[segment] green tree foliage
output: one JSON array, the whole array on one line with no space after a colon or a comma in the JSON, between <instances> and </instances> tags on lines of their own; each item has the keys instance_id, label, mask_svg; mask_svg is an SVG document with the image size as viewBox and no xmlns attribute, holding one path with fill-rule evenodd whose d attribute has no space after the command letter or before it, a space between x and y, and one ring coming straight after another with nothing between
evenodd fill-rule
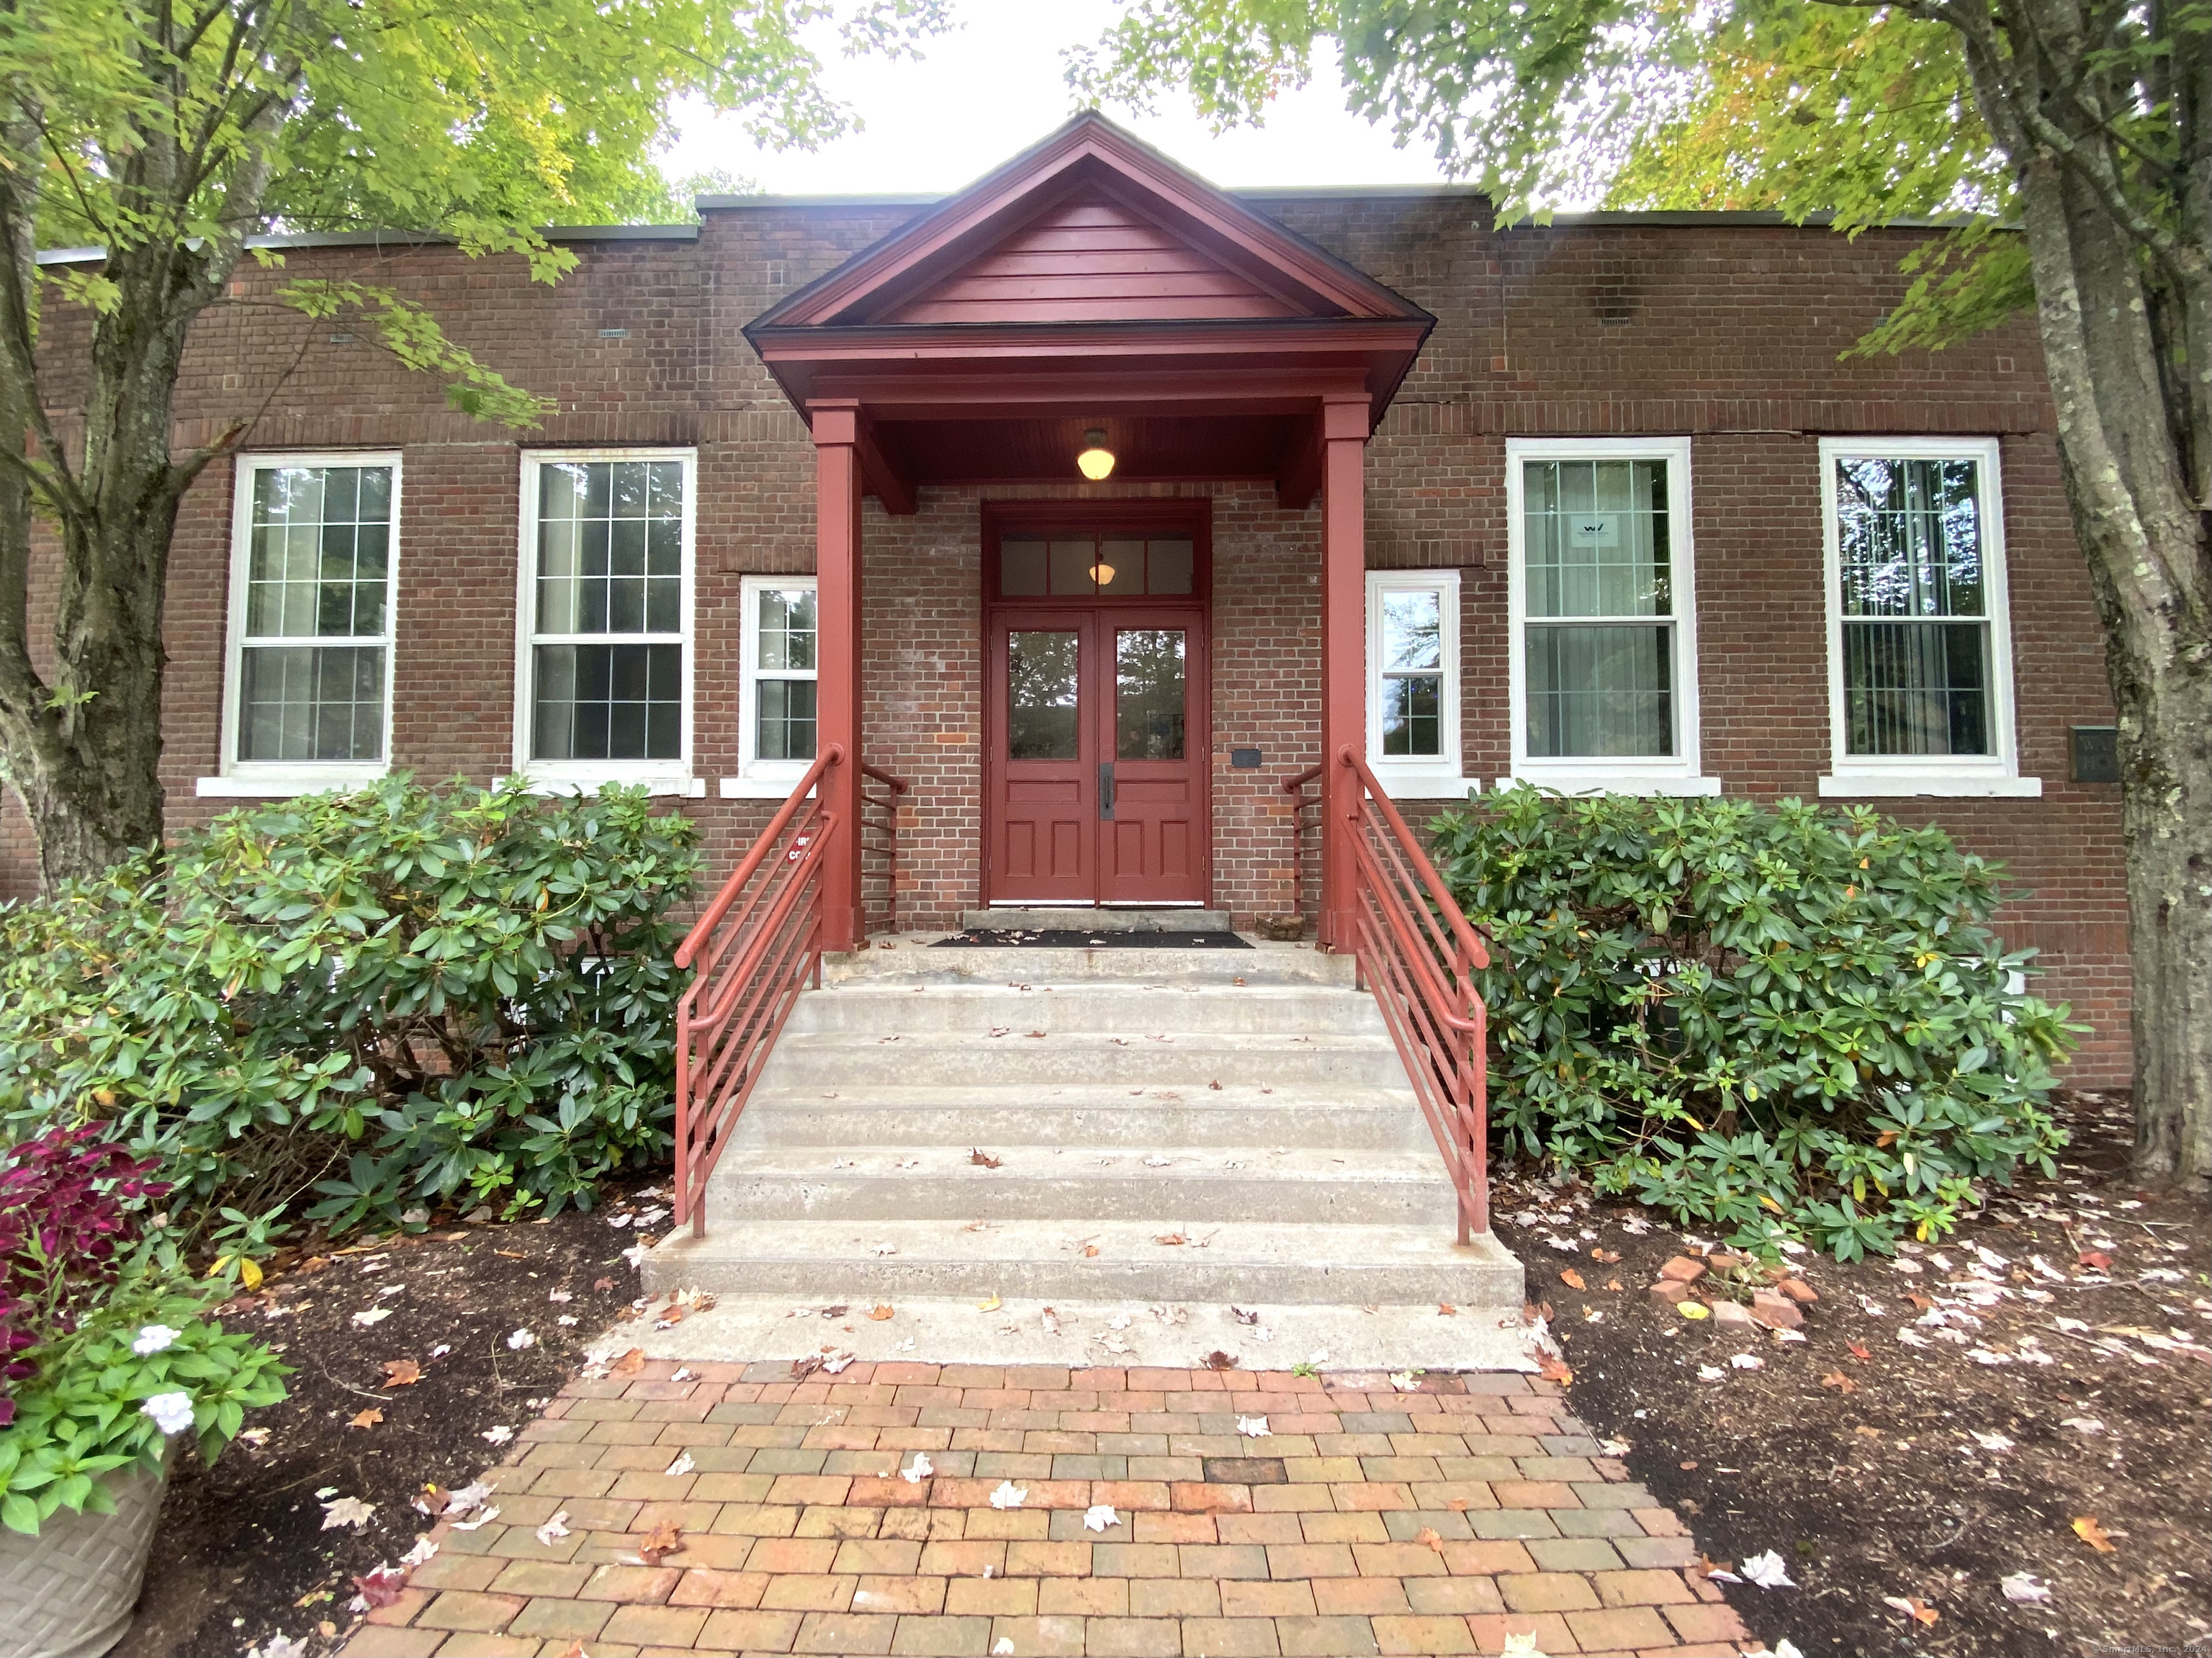
<instances>
[{"instance_id":1,"label":"green tree foliage","mask_svg":"<svg viewBox=\"0 0 2212 1658\"><path fill-rule=\"evenodd\" d=\"M1718 1226L1747 1248L1803 1236L1844 1258L1891 1250L1899 1235L1936 1237L2024 1160L2054 1173L2051 1153L2063 1142L2046 1110L2056 1064L2073 1048L2065 1013L2020 987L2033 953L2008 953L1986 925L1999 899L1998 869L1959 850L1940 828L1905 829L1864 807L1838 814L1787 800L1771 810L1741 801L1563 798L1522 786L1435 821L1437 860L1455 896L1493 944L1493 966L1477 975L1492 1034L1492 1119L1511 1147L1593 1171L1601 1189L1637 1195L1687 1224Z\"/></svg>"},{"instance_id":2,"label":"green tree foliage","mask_svg":"<svg viewBox=\"0 0 2212 1658\"><path fill-rule=\"evenodd\" d=\"M515 785L436 792L392 778L369 790L234 813L181 840L161 864L143 854L0 916L0 1120L10 1141L88 1122L159 1162L158 1176L178 1187L179 1212L252 1251L271 1232L254 1221L280 1208L341 1229L446 1205L556 1212L614 1170L661 1161L671 1142L678 908L690 896L698 856L690 819L653 813L642 790L545 799Z\"/></svg>"},{"instance_id":3,"label":"green tree foliage","mask_svg":"<svg viewBox=\"0 0 2212 1658\"><path fill-rule=\"evenodd\" d=\"M675 108L735 112L763 143L811 146L854 122L819 90L812 33L830 29L849 51L902 51L944 21L937 0L0 0L0 767L27 806L48 879L88 872L160 839L161 624L167 554L179 501L201 471L252 429L252 410L198 449L171 453L171 410L186 333L198 314L233 300L230 278L243 258L281 264L280 254L247 245L259 233L384 228L450 236L469 254L517 257L537 281L555 281L575 258L540 234L548 224L686 217L688 205L655 164ZM310 280L282 285L276 303L314 320L345 316L409 367L442 376L453 407L483 419L529 427L545 412L542 399L447 338L428 309L386 285ZM28 635L27 575L34 519L55 531L62 567L52 669L35 666ZM92 314L55 340L46 323L57 305ZM41 264L40 247L100 249L96 259Z\"/></svg>"},{"instance_id":4,"label":"green tree foliage","mask_svg":"<svg viewBox=\"0 0 2212 1658\"><path fill-rule=\"evenodd\" d=\"M1916 217L1948 224L1910 256L1906 291L1857 349L1936 349L2034 306L2073 519L2100 619L2118 721L2133 975L2138 1173L2212 1178L2212 0L1134 0L1099 43L1071 57L1069 82L1085 96L1140 105L1179 87L1219 126L1261 120L1271 99L1334 55L1351 106L1485 187L1506 220L1563 204L1772 209L1797 222L1824 216L1842 233Z\"/></svg>"}]
</instances>

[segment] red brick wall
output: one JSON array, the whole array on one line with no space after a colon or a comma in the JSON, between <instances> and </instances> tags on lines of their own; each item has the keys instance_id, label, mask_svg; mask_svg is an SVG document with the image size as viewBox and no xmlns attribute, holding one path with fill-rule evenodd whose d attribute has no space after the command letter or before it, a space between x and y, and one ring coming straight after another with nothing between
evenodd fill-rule
<instances>
[{"instance_id":1,"label":"red brick wall","mask_svg":"<svg viewBox=\"0 0 2212 1658\"><path fill-rule=\"evenodd\" d=\"M2008 940L2045 949L2048 993L2095 1027L2073 1074L2089 1085L2124 1082L2127 1070L2125 922L2115 789L2067 782L2067 726L2111 720L2097 626L2060 485L2037 345L2025 320L1945 353L1862 361L1840 355L1896 301L1907 233L1843 238L1777 228L1607 223L1493 232L1469 196L1267 197L1259 205L1435 312L1439 325L1370 450L1370 565L1462 570L1463 768L1486 783L1507 770L1504 455L1510 435L1690 434L1705 767L1732 795L1811 795L1828 761L1817 440L1832 432L2001 435L2021 768L2045 781L2041 800L1881 802L1901 816L1942 822L1968 846L2005 860L2021 896L2005 912ZM579 269L556 288L528 284L519 260L468 261L445 246L295 248L281 273L251 269L195 333L178 404L179 442L201 441L265 403L253 449L381 446L404 452L393 761L424 777L501 775L512 766L519 458L515 436L447 411L437 384L269 302L275 284L295 276L356 276L432 304L454 337L558 404L532 446L692 444L699 452L694 761L711 798L689 803L723 868L773 805L712 799L714 780L734 772L739 578L812 568L812 459L805 430L738 331L768 306L908 220L914 208L773 208L713 212L698 240L579 242ZM904 809L902 921L942 925L979 897L981 732L979 501L985 494L1209 494L1214 510L1213 708L1214 901L1243 918L1292 902L1292 822L1279 780L1318 758L1318 513L1284 513L1262 485L925 490L914 518L864 513L867 758L915 784ZM173 826L198 823L230 803L195 799L192 780L217 769L232 472L214 466L185 501L172 561L164 764ZM36 884L26 823L11 797L0 817L0 890L21 894ZM66 357L82 320L56 313L49 340ZM1261 747L1261 771L1231 770L1231 746Z\"/></svg>"}]
</instances>

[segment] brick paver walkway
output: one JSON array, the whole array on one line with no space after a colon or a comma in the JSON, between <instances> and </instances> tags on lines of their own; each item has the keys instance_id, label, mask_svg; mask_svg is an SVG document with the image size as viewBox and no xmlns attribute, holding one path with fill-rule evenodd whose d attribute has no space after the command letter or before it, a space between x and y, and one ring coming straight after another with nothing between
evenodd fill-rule
<instances>
[{"instance_id":1,"label":"brick paver walkway","mask_svg":"<svg viewBox=\"0 0 2212 1658\"><path fill-rule=\"evenodd\" d=\"M1553 1384L1515 1375L1433 1376L1402 1394L1383 1375L856 1363L839 1376L792 1382L787 1364L723 1365L653 1362L635 1377L574 1382L486 1479L500 1515L475 1531L436 1527L437 1554L343 1647L347 1658L714 1653L1218 1655L1498 1654L1510 1633L1533 1633L1545 1654L1735 1655L1747 1643L1741 1624L1692 1567L1696 1550L1682 1527L1592 1440ZM683 1547L657 1565L639 1564L641 1539L663 1521L681 1528ZM1103 1532L1085 1529L1085 1511L1104 1503L1120 1520ZM1019 1507L992 1506L1001 1481L1026 1490ZM569 1534L542 1543L537 1529L559 1514ZM1265 1415L1267 1436L1241 1436L1237 1418ZM908 1482L915 1452L927 1452L933 1473Z\"/></svg>"}]
</instances>

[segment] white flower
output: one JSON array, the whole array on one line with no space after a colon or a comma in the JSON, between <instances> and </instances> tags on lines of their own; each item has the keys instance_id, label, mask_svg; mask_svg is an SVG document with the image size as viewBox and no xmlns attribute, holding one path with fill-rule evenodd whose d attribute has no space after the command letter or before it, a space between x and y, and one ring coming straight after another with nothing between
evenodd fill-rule
<instances>
[{"instance_id":1,"label":"white flower","mask_svg":"<svg viewBox=\"0 0 2212 1658\"><path fill-rule=\"evenodd\" d=\"M172 1391L151 1396L142 1405L141 1412L152 1419L165 1435L174 1435L192 1426L194 1412L191 1397L183 1391Z\"/></svg>"},{"instance_id":2,"label":"white flower","mask_svg":"<svg viewBox=\"0 0 2212 1658\"><path fill-rule=\"evenodd\" d=\"M156 1323L142 1327L132 1341L132 1352L140 1356L149 1356L166 1351L175 1340L181 1332L166 1325Z\"/></svg>"}]
</instances>

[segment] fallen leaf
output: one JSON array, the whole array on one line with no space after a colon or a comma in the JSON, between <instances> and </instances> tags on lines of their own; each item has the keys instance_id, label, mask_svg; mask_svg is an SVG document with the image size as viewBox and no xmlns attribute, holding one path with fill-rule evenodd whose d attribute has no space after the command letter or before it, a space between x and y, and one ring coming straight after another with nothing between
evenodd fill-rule
<instances>
[{"instance_id":1,"label":"fallen leaf","mask_svg":"<svg viewBox=\"0 0 2212 1658\"><path fill-rule=\"evenodd\" d=\"M2048 1601L2052 1595L2048 1585L2038 1582L2034 1574L2023 1570L2008 1576L2001 1580L2000 1588L2005 1600L2019 1603L2033 1603Z\"/></svg>"},{"instance_id":2,"label":"fallen leaf","mask_svg":"<svg viewBox=\"0 0 2212 1658\"><path fill-rule=\"evenodd\" d=\"M895 1317L895 1309L890 1304L877 1304L871 1309L867 1315L872 1321L887 1321Z\"/></svg>"},{"instance_id":3,"label":"fallen leaf","mask_svg":"<svg viewBox=\"0 0 2212 1658\"><path fill-rule=\"evenodd\" d=\"M369 1430L383 1422L384 1415L380 1408L371 1406L361 1411L349 1419L349 1427Z\"/></svg>"},{"instance_id":4,"label":"fallen leaf","mask_svg":"<svg viewBox=\"0 0 2212 1658\"><path fill-rule=\"evenodd\" d=\"M1260 1315L1256 1309L1243 1309L1232 1305L1229 1308L1234 1321L1240 1325L1255 1326L1258 1323Z\"/></svg>"},{"instance_id":5,"label":"fallen leaf","mask_svg":"<svg viewBox=\"0 0 2212 1658\"><path fill-rule=\"evenodd\" d=\"M1925 1625L1931 1625L1939 1620L1940 1614L1936 1609L1929 1606L1917 1597L1883 1596L1883 1604L1891 1607Z\"/></svg>"},{"instance_id":6,"label":"fallen leaf","mask_svg":"<svg viewBox=\"0 0 2212 1658\"><path fill-rule=\"evenodd\" d=\"M797 1382L804 1381L822 1368L823 1359L819 1355L809 1355L793 1361L790 1366L790 1375L793 1381Z\"/></svg>"},{"instance_id":7,"label":"fallen leaf","mask_svg":"<svg viewBox=\"0 0 2212 1658\"><path fill-rule=\"evenodd\" d=\"M1605 1249L1601 1248L1593 1248L1590 1253L1593 1259L1603 1264L1611 1265L1619 1263L1623 1258L1620 1252Z\"/></svg>"},{"instance_id":8,"label":"fallen leaf","mask_svg":"<svg viewBox=\"0 0 2212 1658\"><path fill-rule=\"evenodd\" d=\"M1559 1275L1560 1281L1571 1288L1578 1291L1583 1291L1587 1288L1585 1281L1577 1270L1571 1268L1568 1268L1560 1272Z\"/></svg>"},{"instance_id":9,"label":"fallen leaf","mask_svg":"<svg viewBox=\"0 0 2212 1658\"><path fill-rule=\"evenodd\" d=\"M1100 1253L1097 1246L1094 1244L1085 1244L1082 1249L1082 1253L1087 1259L1095 1257Z\"/></svg>"},{"instance_id":10,"label":"fallen leaf","mask_svg":"<svg viewBox=\"0 0 2212 1658\"><path fill-rule=\"evenodd\" d=\"M1871 1358L1871 1350L1858 1342L1847 1342L1848 1349L1855 1358L1865 1360Z\"/></svg>"},{"instance_id":11,"label":"fallen leaf","mask_svg":"<svg viewBox=\"0 0 2212 1658\"><path fill-rule=\"evenodd\" d=\"M1237 1433L1244 1437L1255 1437L1272 1436L1267 1418L1263 1415L1256 1417L1239 1416L1236 1421Z\"/></svg>"},{"instance_id":12,"label":"fallen leaf","mask_svg":"<svg viewBox=\"0 0 2212 1658\"><path fill-rule=\"evenodd\" d=\"M374 1325L390 1316L392 1312L391 1308L380 1306L368 1309L352 1314L351 1322L357 1327L367 1327Z\"/></svg>"},{"instance_id":13,"label":"fallen leaf","mask_svg":"<svg viewBox=\"0 0 2212 1658\"><path fill-rule=\"evenodd\" d=\"M327 1530L341 1527L349 1527L358 1531L366 1526L377 1506L355 1497L345 1497L323 1503L324 1518L320 1529Z\"/></svg>"},{"instance_id":14,"label":"fallen leaf","mask_svg":"<svg viewBox=\"0 0 2212 1658\"><path fill-rule=\"evenodd\" d=\"M1103 1532L1110 1527L1122 1524L1121 1518L1110 1504L1094 1504L1086 1509L1083 1523L1087 1530Z\"/></svg>"},{"instance_id":15,"label":"fallen leaf","mask_svg":"<svg viewBox=\"0 0 2212 1658\"><path fill-rule=\"evenodd\" d=\"M1703 1320L1711 1316L1710 1309L1703 1303L1692 1300L1686 1300L1678 1304L1677 1309L1680 1316L1694 1321Z\"/></svg>"},{"instance_id":16,"label":"fallen leaf","mask_svg":"<svg viewBox=\"0 0 2212 1658\"><path fill-rule=\"evenodd\" d=\"M1028 1492L1027 1488L1015 1486L1011 1480L1002 1479L1001 1485L989 1494L989 1503L994 1509L1006 1509L1018 1508L1025 1502Z\"/></svg>"},{"instance_id":17,"label":"fallen leaf","mask_svg":"<svg viewBox=\"0 0 2212 1658\"><path fill-rule=\"evenodd\" d=\"M643 1563L649 1566L658 1566L665 1555L684 1552L680 1529L674 1521L664 1520L641 1536L637 1552Z\"/></svg>"},{"instance_id":18,"label":"fallen leaf","mask_svg":"<svg viewBox=\"0 0 2212 1658\"><path fill-rule=\"evenodd\" d=\"M1205 1355L1202 1362L1211 1370L1220 1371L1236 1368L1240 1361L1238 1356L1229 1354L1225 1351L1216 1349Z\"/></svg>"},{"instance_id":19,"label":"fallen leaf","mask_svg":"<svg viewBox=\"0 0 2212 1658\"><path fill-rule=\"evenodd\" d=\"M1188 1241L1186 1236L1179 1232L1174 1232L1170 1234L1156 1236L1155 1240L1156 1244L1171 1247L1185 1245Z\"/></svg>"},{"instance_id":20,"label":"fallen leaf","mask_svg":"<svg viewBox=\"0 0 2212 1658\"><path fill-rule=\"evenodd\" d=\"M977 1310L987 1313L999 1310L1003 1305L1002 1298L994 1291L985 1299L977 1303Z\"/></svg>"},{"instance_id":21,"label":"fallen leaf","mask_svg":"<svg viewBox=\"0 0 2212 1658\"><path fill-rule=\"evenodd\" d=\"M1824 1388L1834 1388L1843 1394L1848 1394L1856 1390L1856 1383L1850 1378L1838 1370L1820 1377L1820 1385Z\"/></svg>"},{"instance_id":22,"label":"fallen leaf","mask_svg":"<svg viewBox=\"0 0 2212 1658\"><path fill-rule=\"evenodd\" d=\"M1746 1581L1765 1588L1790 1588L1796 1587L1787 1576L1784 1564L1778 1553L1771 1550L1756 1556L1746 1558L1738 1570Z\"/></svg>"},{"instance_id":23,"label":"fallen leaf","mask_svg":"<svg viewBox=\"0 0 2212 1658\"><path fill-rule=\"evenodd\" d=\"M609 1366L611 1373L627 1376L635 1376L641 1372L645 1363L645 1356L641 1348L632 1347Z\"/></svg>"},{"instance_id":24,"label":"fallen leaf","mask_svg":"<svg viewBox=\"0 0 2212 1658\"><path fill-rule=\"evenodd\" d=\"M1443 1554L1443 1540L1439 1533L1432 1527L1424 1527L1417 1534L1415 1541L1428 1547L1440 1557Z\"/></svg>"},{"instance_id":25,"label":"fallen leaf","mask_svg":"<svg viewBox=\"0 0 2212 1658\"><path fill-rule=\"evenodd\" d=\"M1562 1386L1571 1385L1574 1379L1574 1371L1558 1356L1547 1353L1540 1357L1539 1374L1543 1379Z\"/></svg>"},{"instance_id":26,"label":"fallen leaf","mask_svg":"<svg viewBox=\"0 0 2212 1658\"><path fill-rule=\"evenodd\" d=\"M696 1465L690 1449L683 1449L664 1472L665 1477L675 1478L695 1473Z\"/></svg>"},{"instance_id":27,"label":"fallen leaf","mask_svg":"<svg viewBox=\"0 0 2212 1658\"><path fill-rule=\"evenodd\" d=\"M1869 1425L1860 1424L1854 1428L1853 1432L1859 1436L1878 1440L1883 1437L1881 1430Z\"/></svg>"},{"instance_id":28,"label":"fallen leaf","mask_svg":"<svg viewBox=\"0 0 2212 1658\"><path fill-rule=\"evenodd\" d=\"M1451 1511L1462 1513L1465 1512L1468 1505L1468 1500L1463 1497L1447 1498L1447 1509Z\"/></svg>"},{"instance_id":29,"label":"fallen leaf","mask_svg":"<svg viewBox=\"0 0 2212 1658\"><path fill-rule=\"evenodd\" d=\"M2103 1251L2089 1250L2081 1252L2077 1257L2077 1264L2101 1271L2108 1270L2112 1266L2112 1258Z\"/></svg>"},{"instance_id":30,"label":"fallen leaf","mask_svg":"<svg viewBox=\"0 0 2212 1658\"><path fill-rule=\"evenodd\" d=\"M570 1535L571 1532L567 1524L568 1512L562 1509L536 1528L535 1534L539 1543L549 1546L559 1539Z\"/></svg>"},{"instance_id":31,"label":"fallen leaf","mask_svg":"<svg viewBox=\"0 0 2212 1658\"><path fill-rule=\"evenodd\" d=\"M901 1478L908 1485L917 1485L933 1473L933 1465L926 1452L917 1451L910 1466L901 1471Z\"/></svg>"},{"instance_id":32,"label":"fallen leaf","mask_svg":"<svg viewBox=\"0 0 2212 1658\"><path fill-rule=\"evenodd\" d=\"M592 1286L594 1291L603 1293L612 1291L616 1286L616 1281L611 1277L602 1277L594 1280Z\"/></svg>"},{"instance_id":33,"label":"fallen leaf","mask_svg":"<svg viewBox=\"0 0 2212 1658\"><path fill-rule=\"evenodd\" d=\"M2095 1516L2080 1516L2072 1521L2072 1531L2100 1553L2117 1553L2117 1546L2109 1540L2109 1535Z\"/></svg>"},{"instance_id":34,"label":"fallen leaf","mask_svg":"<svg viewBox=\"0 0 2212 1658\"><path fill-rule=\"evenodd\" d=\"M413 1385L420 1381L422 1373L419 1364L410 1357L384 1361L382 1366L386 1377L382 1385L387 1388Z\"/></svg>"},{"instance_id":35,"label":"fallen leaf","mask_svg":"<svg viewBox=\"0 0 2212 1658\"><path fill-rule=\"evenodd\" d=\"M353 1576L351 1581L357 1592L358 1610L368 1611L393 1605L401 1599L406 1585L406 1574L380 1565L368 1574Z\"/></svg>"},{"instance_id":36,"label":"fallen leaf","mask_svg":"<svg viewBox=\"0 0 2212 1658\"><path fill-rule=\"evenodd\" d=\"M994 1169L1003 1166L1003 1159L985 1151L979 1148L972 1148L969 1162L973 1165Z\"/></svg>"}]
</instances>

